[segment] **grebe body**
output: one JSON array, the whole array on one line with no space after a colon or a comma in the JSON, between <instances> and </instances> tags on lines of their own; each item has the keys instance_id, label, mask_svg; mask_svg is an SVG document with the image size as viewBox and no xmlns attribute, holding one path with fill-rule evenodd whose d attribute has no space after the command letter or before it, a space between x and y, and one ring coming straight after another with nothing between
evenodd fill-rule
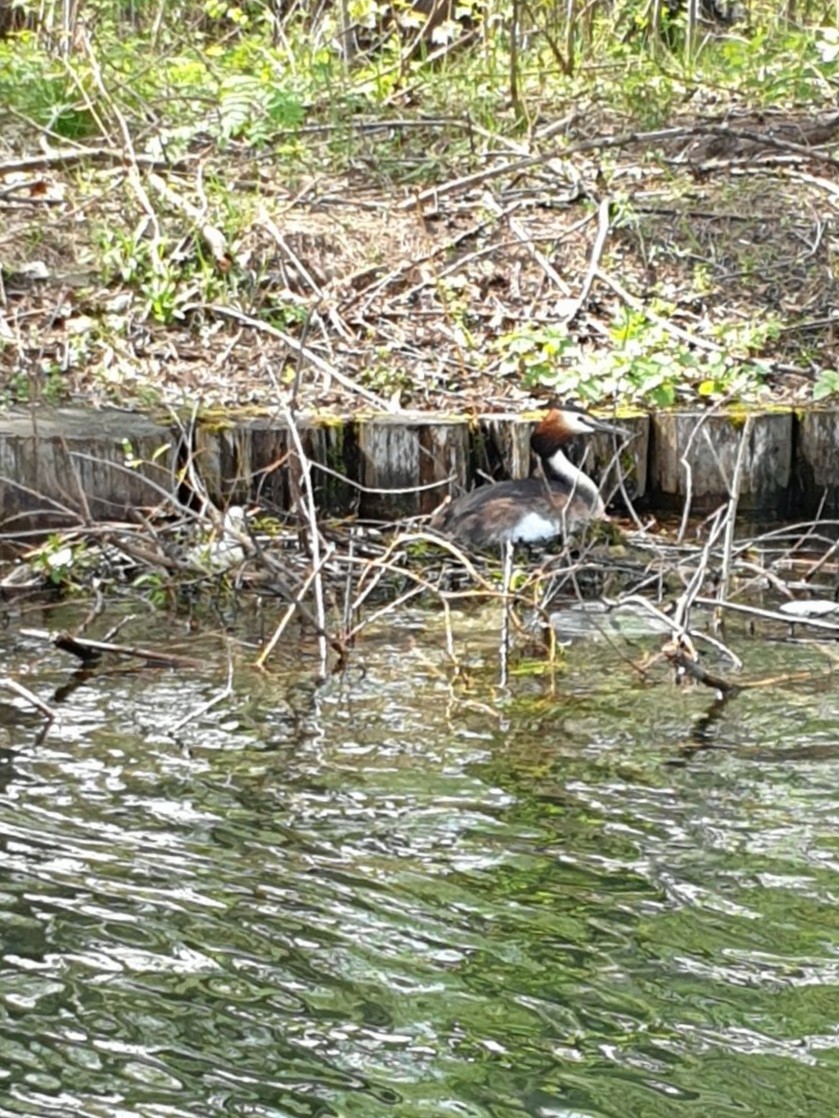
<instances>
[{"instance_id":1,"label":"grebe body","mask_svg":"<svg viewBox=\"0 0 839 1118\"><path fill-rule=\"evenodd\" d=\"M431 522L432 528L469 546L484 547L509 543L537 544L568 534L587 521L605 518L605 508L597 486L583 471L569 460L562 449L576 437L602 431L625 435L624 430L602 422L575 408L558 407L550 410L537 426L531 437L531 448L541 463L541 475L525 479L500 482L478 488L446 505L435 514Z\"/></svg>"}]
</instances>

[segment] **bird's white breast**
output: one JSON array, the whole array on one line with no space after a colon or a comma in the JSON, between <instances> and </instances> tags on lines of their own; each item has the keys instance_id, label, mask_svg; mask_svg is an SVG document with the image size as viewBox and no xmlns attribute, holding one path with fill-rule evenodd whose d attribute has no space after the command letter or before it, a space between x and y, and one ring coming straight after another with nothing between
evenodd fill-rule
<instances>
[{"instance_id":1,"label":"bird's white breast","mask_svg":"<svg viewBox=\"0 0 839 1118\"><path fill-rule=\"evenodd\" d=\"M525 514L507 534L506 538L513 542L534 543L549 539L557 535L559 530L559 526L556 520L547 517L537 512L532 511Z\"/></svg>"}]
</instances>

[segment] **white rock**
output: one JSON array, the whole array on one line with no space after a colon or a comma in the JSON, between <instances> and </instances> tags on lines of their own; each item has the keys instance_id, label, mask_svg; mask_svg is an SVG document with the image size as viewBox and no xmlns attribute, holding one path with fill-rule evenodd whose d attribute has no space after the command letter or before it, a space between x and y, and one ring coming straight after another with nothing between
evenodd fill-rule
<instances>
[{"instance_id":1,"label":"white rock","mask_svg":"<svg viewBox=\"0 0 839 1118\"><path fill-rule=\"evenodd\" d=\"M839 614L839 603L833 600L823 599L813 599L809 600L798 600L785 602L779 606L779 611L794 619L823 618L835 614Z\"/></svg>"}]
</instances>

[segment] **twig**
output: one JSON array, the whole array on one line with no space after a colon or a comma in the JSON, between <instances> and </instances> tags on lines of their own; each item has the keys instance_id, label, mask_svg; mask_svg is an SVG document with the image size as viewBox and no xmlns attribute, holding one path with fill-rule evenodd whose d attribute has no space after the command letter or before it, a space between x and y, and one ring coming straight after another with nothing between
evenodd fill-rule
<instances>
[{"instance_id":1,"label":"twig","mask_svg":"<svg viewBox=\"0 0 839 1118\"><path fill-rule=\"evenodd\" d=\"M692 467L690 463L690 451L700 431L708 421L713 413L713 409L703 413L689 435L688 440L680 457L680 462L685 474L685 496L677 539L677 543L681 543L686 535L690 514L692 502L693 476Z\"/></svg>"},{"instance_id":2,"label":"twig","mask_svg":"<svg viewBox=\"0 0 839 1118\"><path fill-rule=\"evenodd\" d=\"M502 611L502 621L500 634L499 657L499 685L502 689L507 686L508 678L508 661L510 646L510 630L511 612L510 591L513 569L513 543L508 540L503 545Z\"/></svg>"},{"instance_id":3,"label":"twig","mask_svg":"<svg viewBox=\"0 0 839 1118\"><path fill-rule=\"evenodd\" d=\"M98 660L103 653L143 659L152 665L198 669L205 667L205 661L202 661L135 646L123 645L77 637L65 632L53 632L35 629L22 629L21 633L26 636L49 642L55 647L73 655L86 664L90 664Z\"/></svg>"},{"instance_id":4,"label":"twig","mask_svg":"<svg viewBox=\"0 0 839 1118\"><path fill-rule=\"evenodd\" d=\"M570 294L570 289L547 258L537 249L531 237L517 221L512 217L509 208L506 212L508 227L518 241L527 251L551 282L566 296ZM483 199L485 205L500 219L506 213L488 191Z\"/></svg>"},{"instance_id":5,"label":"twig","mask_svg":"<svg viewBox=\"0 0 839 1118\"><path fill-rule=\"evenodd\" d=\"M607 197L601 200L598 210L598 229L591 255L587 272L578 297L563 317L564 325L570 324L585 305L587 301L595 279L599 272L600 261L608 236L610 228L610 217L611 199Z\"/></svg>"},{"instance_id":6,"label":"twig","mask_svg":"<svg viewBox=\"0 0 839 1118\"><path fill-rule=\"evenodd\" d=\"M453 474L439 480L414 486L390 488L366 486L320 462L310 459L310 466L315 469L339 480L361 493L377 495L404 495L424 492L440 488L458 480L457 476Z\"/></svg>"},{"instance_id":7,"label":"twig","mask_svg":"<svg viewBox=\"0 0 839 1118\"><path fill-rule=\"evenodd\" d=\"M289 409L284 408L284 417L290 432L298 459L302 484L301 510L308 522L308 549L313 563L315 606L321 667L321 678L325 679L327 674L327 660L328 648L326 634L326 623L320 553L321 539L317 520L309 459L304 450L293 414ZM326 555L331 554L331 547L327 547Z\"/></svg>"},{"instance_id":8,"label":"twig","mask_svg":"<svg viewBox=\"0 0 839 1118\"><path fill-rule=\"evenodd\" d=\"M152 270L158 275L162 275L166 267L161 250L162 238L158 217L139 174L139 166L132 136L125 118L105 85L97 57L86 32L80 37L90 66L92 78L100 93L116 119L122 137L124 149L124 159L128 163L127 178L141 207L146 214L153 229L152 250L149 257Z\"/></svg>"},{"instance_id":9,"label":"twig","mask_svg":"<svg viewBox=\"0 0 839 1118\"><path fill-rule=\"evenodd\" d=\"M318 573L318 568L313 567L308 573L306 578L295 596L291 599L287 608L270 639L254 664L259 668L263 668L267 660L272 653L291 619L296 611L300 610L305 596ZM327 562L332 552L327 551L321 560L321 566Z\"/></svg>"},{"instance_id":10,"label":"twig","mask_svg":"<svg viewBox=\"0 0 839 1118\"><path fill-rule=\"evenodd\" d=\"M68 168L87 163L105 163L111 165L122 166L125 162L125 152L118 148L102 146L54 149L44 154L30 155L0 163L0 178L13 174L46 169L53 167ZM170 161L163 160L157 157L135 153L135 161L140 166L161 170L176 170L185 168L194 162L195 156L187 156Z\"/></svg>"},{"instance_id":11,"label":"twig","mask_svg":"<svg viewBox=\"0 0 839 1118\"><path fill-rule=\"evenodd\" d=\"M725 506L719 508L713 516L709 534L701 553L699 562L684 591L677 602L673 617L686 635L689 628L689 618L692 607L705 579L712 549L720 535L725 522L724 516Z\"/></svg>"},{"instance_id":12,"label":"twig","mask_svg":"<svg viewBox=\"0 0 839 1118\"><path fill-rule=\"evenodd\" d=\"M670 643L664 648L664 653L668 660L681 671L697 681L715 689L722 695L732 696L742 689L742 685L731 680L726 677L713 673L704 668L695 656L695 653L691 654L678 640Z\"/></svg>"},{"instance_id":13,"label":"twig","mask_svg":"<svg viewBox=\"0 0 839 1118\"><path fill-rule=\"evenodd\" d=\"M534 167L568 159L574 155L597 150L612 149L636 144L647 145L664 141L708 135L741 139L763 144L820 161L832 166L839 166L839 161L813 147L781 140L768 134L730 127L724 124L700 123L694 125L667 128L645 132L635 131L600 136L570 144L564 148L515 160L505 161L494 166L453 179L422 191L400 204L399 209L408 210L419 207L430 201L480 185L499 177L517 175Z\"/></svg>"},{"instance_id":14,"label":"twig","mask_svg":"<svg viewBox=\"0 0 839 1118\"><path fill-rule=\"evenodd\" d=\"M620 598L617 605L634 604L643 608L661 623L669 627L674 636L678 637L686 632L688 637L692 640L705 642L727 658L736 670L741 670L743 666L742 660L729 648L718 639L713 637L701 630L691 628L687 630L674 618L665 613L639 594L633 593Z\"/></svg>"},{"instance_id":15,"label":"twig","mask_svg":"<svg viewBox=\"0 0 839 1118\"><path fill-rule=\"evenodd\" d=\"M48 724L53 722L57 717L55 712L35 694L23 685L7 676L0 676L0 687L9 691L28 702L43 714Z\"/></svg>"},{"instance_id":16,"label":"twig","mask_svg":"<svg viewBox=\"0 0 839 1118\"><path fill-rule=\"evenodd\" d=\"M747 416L740 437L734 469L729 491L729 502L723 541L722 567L718 595L721 600L727 599L729 595L734 536L744 465L753 426L753 416L751 412Z\"/></svg>"},{"instance_id":17,"label":"twig","mask_svg":"<svg viewBox=\"0 0 839 1118\"><path fill-rule=\"evenodd\" d=\"M220 317L235 321L283 342L289 350L306 361L325 377L331 377L344 387L353 392L385 412L393 412L393 406L375 393L367 389L325 360L312 350L300 343L290 335L268 324L232 308L219 304L197 302L184 305L184 313L196 310L212 313Z\"/></svg>"},{"instance_id":18,"label":"twig","mask_svg":"<svg viewBox=\"0 0 839 1118\"><path fill-rule=\"evenodd\" d=\"M409 210L420 207L426 202L479 185L506 175L515 175L534 167L564 160L572 155L587 151L624 146L636 142L651 142L688 135L696 130L679 127L643 133L626 133L600 137L570 145L564 149L504 162L494 166L453 179L420 192L399 205L399 210Z\"/></svg>"},{"instance_id":19,"label":"twig","mask_svg":"<svg viewBox=\"0 0 839 1118\"><path fill-rule=\"evenodd\" d=\"M323 301L324 293L304 264L292 250L280 230L267 212L263 208L257 216L255 224L264 228L271 236L282 251L292 263L300 276L307 284L318 301Z\"/></svg>"},{"instance_id":20,"label":"twig","mask_svg":"<svg viewBox=\"0 0 839 1118\"><path fill-rule=\"evenodd\" d=\"M724 600L696 597L696 604L727 610L759 618L765 620L778 622L788 627L792 624L798 626L803 625L839 636L839 625L819 619L792 615Z\"/></svg>"}]
</instances>

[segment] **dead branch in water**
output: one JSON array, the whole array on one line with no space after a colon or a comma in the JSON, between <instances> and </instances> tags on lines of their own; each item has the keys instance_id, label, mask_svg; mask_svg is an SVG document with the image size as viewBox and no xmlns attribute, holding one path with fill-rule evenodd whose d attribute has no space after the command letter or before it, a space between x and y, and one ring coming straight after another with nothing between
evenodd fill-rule
<instances>
[{"instance_id":1,"label":"dead branch in water","mask_svg":"<svg viewBox=\"0 0 839 1118\"><path fill-rule=\"evenodd\" d=\"M698 657L695 649L683 640L677 640L668 643L663 650L664 654L668 661L676 667L677 671L715 690L722 696L732 696L742 689L742 685L731 680L727 677L712 672L703 666Z\"/></svg>"},{"instance_id":2,"label":"dead branch in water","mask_svg":"<svg viewBox=\"0 0 839 1118\"><path fill-rule=\"evenodd\" d=\"M55 647L74 656L87 666L97 662L106 654L145 660L148 666L197 669L206 668L206 661L166 653L159 650L76 637L66 632L52 632L44 630L23 628L20 634L49 643Z\"/></svg>"},{"instance_id":3,"label":"dead branch in water","mask_svg":"<svg viewBox=\"0 0 839 1118\"><path fill-rule=\"evenodd\" d=\"M7 676L2 676L0 680L0 687L16 695L38 710L44 717L48 725L56 719L56 713L33 692L15 680Z\"/></svg>"}]
</instances>

